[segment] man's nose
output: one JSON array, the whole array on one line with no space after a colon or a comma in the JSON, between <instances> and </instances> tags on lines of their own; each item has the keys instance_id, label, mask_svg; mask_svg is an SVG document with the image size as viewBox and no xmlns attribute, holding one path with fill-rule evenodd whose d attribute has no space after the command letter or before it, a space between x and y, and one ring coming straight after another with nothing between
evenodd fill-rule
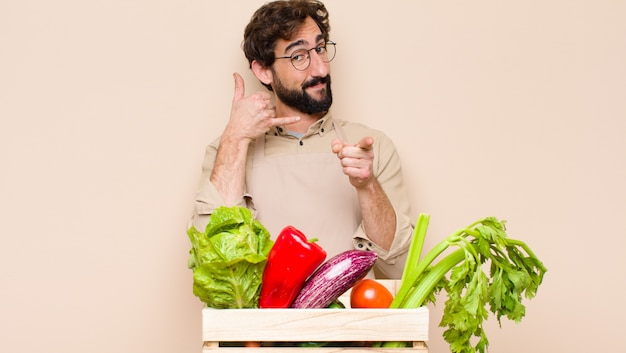
<instances>
[{"instance_id":1,"label":"man's nose","mask_svg":"<svg viewBox=\"0 0 626 353\"><path fill-rule=\"evenodd\" d=\"M325 62L321 56L314 51L310 53L310 66L309 68L311 72L311 76L318 77L325 77L329 74L329 70L330 66L328 62Z\"/></svg>"}]
</instances>

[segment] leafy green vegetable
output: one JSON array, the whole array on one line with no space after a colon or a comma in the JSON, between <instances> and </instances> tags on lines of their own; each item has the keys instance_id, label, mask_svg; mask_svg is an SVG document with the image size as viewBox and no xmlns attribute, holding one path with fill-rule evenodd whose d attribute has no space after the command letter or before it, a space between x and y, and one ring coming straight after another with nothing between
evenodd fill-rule
<instances>
[{"instance_id":1,"label":"leafy green vegetable","mask_svg":"<svg viewBox=\"0 0 626 353\"><path fill-rule=\"evenodd\" d=\"M457 231L438 244L419 261L429 220L429 215L421 214L418 220L398 293L391 304L391 308L416 308L435 300L435 295L442 290L446 291L448 298L445 304L444 311L440 326L445 327L444 338L450 345L451 352L464 353L485 352L489 342L483 328L483 321L488 318L488 310L495 314L500 324L502 316L519 323L525 314L525 307L522 303L523 296L529 299L534 297L547 269L526 244L521 241L506 237L504 222L492 217L485 218ZM405 342L384 342L382 347L403 347ZM434 263L451 245L459 248ZM472 340L475 336L476 345L472 346ZM485 273L484 268L489 268L489 274Z\"/></svg>"},{"instance_id":2,"label":"leafy green vegetable","mask_svg":"<svg viewBox=\"0 0 626 353\"><path fill-rule=\"evenodd\" d=\"M257 308L262 277L268 254L273 244L268 231L261 223L254 219L250 211L243 207L220 207L213 211L205 232L200 232L193 226L187 231L192 245L188 266L193 270L193 293L210 307L217 308Z\"/></svg>"}]
</instances>

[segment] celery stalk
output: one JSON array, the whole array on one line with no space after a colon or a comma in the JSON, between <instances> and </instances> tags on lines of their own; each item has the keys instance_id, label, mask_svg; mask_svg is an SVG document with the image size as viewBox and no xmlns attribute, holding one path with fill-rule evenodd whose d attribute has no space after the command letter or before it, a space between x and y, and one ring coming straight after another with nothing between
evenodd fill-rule
<instances>
[{"instance_id":1,"label":"celery stalk","mask_svg":"<svg viewBox=\"0 0 626 353\"><path fill-rule=\"evenodd\" d=\"M425 239L430 218L429 214L420 214L417 221L409 251L407 257L406 264L417 264L421 256L423 245ZM405 266L401 280L401 284L409 281L411 281L405 278L409 277L413 277L412 272L413 266Z\"/></svg>"},{"instance_id":2,"label":"celery stalk","mask_svg":"<svg viewBox=\"0 0 626 353\"><path fill-rule=\"evenodd\" d=\"M504 316L519 323L525 312L525 307L522 303L522 297L533 299L547 269L526 244L522 241L508 238L505 231L504 222L492 217L487 217L453 233L438 244L420 259L429 219L428 215L420 214L416 227L399 288L390 308L416 308L435 300L435 294L443 289L448 295L440 325L445 326L444 339L448 342L452 353L484 353L489 343L483 328L483 321L488 318L488 309L497 316L498 321ZM386 348L406 346L406 342L382 342L375 346ZM459 248L436 261L451 245ZM483 267L491 268L488 275L484 272ZM472 337L478 338L477 343L472 346Z\"/></svg>"},{"instance_id":3,"label":"celery stalk","mask_svg":"<svg viewBox=\"0 0 626 353\"><path fill-rule=\"evenodd\" d=\"M441 253L447 249L449 245L447 241L445 240L438 244L420 261L416 265L412 270L408 271L407 277L401 281L400 287L389 308L397 308L404 307L402 304L414 290L418 283L418 281L432 263Z\"/></svg>"},{"instance_id":4,"label":"celery stalk","mask_svg":"<svg viewBox=\"0 0 626 353\"><path fill-rule=\"evenodd\" d=\"M421 273L422 269L419 267L421 254L428 227L430 216L427 214L420 214L418 218L408 253L406 262L401 279L401 285L390 307L392 308L396 307L409 292L413 286L414 283Z\"/></svg>"},{"instance_id":5,"label":"celery stalk","mask_svg":"<svg viewBox=\"0 0 626 353\"><path fill-rule=\"evenodd\" d=\"M431 267L429 271L423 276L418 285L414 287L414 291L402 301L401 306L403 308L418 308L425 304L426 299L430 296L440 282L450 270L465 258L465 253L463 249L458 249L445 257L435 265Z\"/></svg>"}]
</instances>

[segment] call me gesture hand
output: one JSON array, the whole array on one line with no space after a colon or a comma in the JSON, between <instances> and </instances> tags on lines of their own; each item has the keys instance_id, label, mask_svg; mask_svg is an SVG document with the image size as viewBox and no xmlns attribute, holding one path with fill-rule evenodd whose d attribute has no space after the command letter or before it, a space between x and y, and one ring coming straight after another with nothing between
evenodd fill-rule
<instances>
[{"instance_id":1,"label":"call me gesture hand","mask_svg":"<svg viewBox=\"0 0 626 353\"><path fill-rule=\"evenodd\" d=\"M235 84L230 119L224 135L228 136L237 140L244 139L250 141L264 134L275 126L293 124L301 119L298 117L283 117L277 118L274 104L270 93L263 91L258 92L245 97L245 84L243 79L238 73L234 73Z\"/></svg>"}]
</instances>

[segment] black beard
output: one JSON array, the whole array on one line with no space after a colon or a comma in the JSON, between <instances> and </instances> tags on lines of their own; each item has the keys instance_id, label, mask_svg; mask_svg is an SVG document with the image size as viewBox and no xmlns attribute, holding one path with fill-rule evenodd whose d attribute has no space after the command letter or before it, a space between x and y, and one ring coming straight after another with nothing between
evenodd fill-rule
<instances>
[{"instance_id":1,"label":"black beard","mask_svg":"<svg viewBox=\"0 0 626 353\"><path fill-rule=\"evenodd\" d=\"M329 75L322 78L315 78L302 85L301 89L297 89L291 90L285 87L279 79L276 79L273 87L272 87L277 97L288 106L294 108L303 113L310 115L324 114L328 112L332 103L331 79ZM312 98L305 90L307 88L320 83L326 83L326 88L321 91L322 98L319 101Z\"/></svg>"}]
</instances>

